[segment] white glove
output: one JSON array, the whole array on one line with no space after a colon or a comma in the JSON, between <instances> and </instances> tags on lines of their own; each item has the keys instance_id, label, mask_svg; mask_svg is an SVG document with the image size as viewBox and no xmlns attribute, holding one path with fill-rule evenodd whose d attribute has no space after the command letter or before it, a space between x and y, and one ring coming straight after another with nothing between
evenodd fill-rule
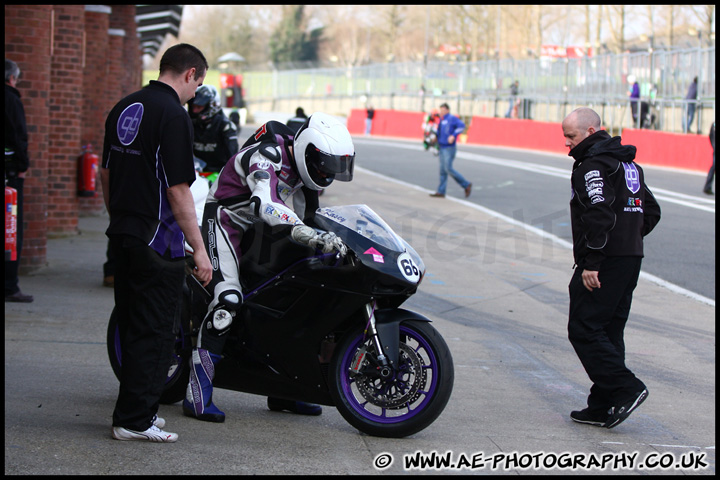
<instances>
[{"instance_id":1,"label":"white glove","mask_svg":"<svg viewBox=\"0 0 720 480\"><path fill-rule=\"evenodd\" d=\"M346 256L347 248L340 238L331 232L318 233L313 228L306 225L297 225L292 228L291 234L292 238L296 241L314 248L321 248L323 253L330 253L335 250L342 256Z\"/></svg>"}]
</instances>

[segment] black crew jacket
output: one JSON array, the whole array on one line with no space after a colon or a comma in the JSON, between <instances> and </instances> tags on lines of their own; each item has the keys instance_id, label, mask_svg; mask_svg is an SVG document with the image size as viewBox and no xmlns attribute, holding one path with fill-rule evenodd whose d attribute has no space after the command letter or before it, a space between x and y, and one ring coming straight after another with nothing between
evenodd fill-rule
<instances>
[{"instance_id":1,"label":"black crew jacket","mask_svg":"<svg viewBox=\"0 0 720 480\"><path fill-rule=\"evenodd\" d=\"M238 131L236 126L220 109L215 115L206 122L203 122L198 119L193 120L194 128L193 154L208 164L204 167L204 171L211 172L219 172L225 165L231 157L238 153Z\"/></svg>"},{"instance_id":2,"label":"black crew jacket","mask_svg":"<svg viewBox=\"0 0 720 480\"><path fill-rule=\"evenodd\" d=\"M660 207L645 183L643 169L634 162L637 147L630 145L621 145L621 137L612 137L602 129L588 137L570 151L568 155L575 159L571 174L572 192L570 206L575 262L578 268L599 272L603 259L608 256L643 256L643 237L650 233L660 220Z\"/></svg>"}]
</instances>

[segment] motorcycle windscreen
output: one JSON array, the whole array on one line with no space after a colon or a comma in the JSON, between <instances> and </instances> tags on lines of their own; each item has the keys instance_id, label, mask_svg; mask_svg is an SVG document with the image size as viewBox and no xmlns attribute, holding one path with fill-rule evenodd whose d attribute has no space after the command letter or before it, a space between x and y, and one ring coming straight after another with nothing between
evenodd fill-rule
<instances>
[{"instance_id":1,"label":"motorcycle windscreen","mask_svg":"<svg viewBox=\"0 0 720 480\"><path fill-rule=\"evenodd\" d=\"M351 230L386 248L398 252L405 252L405 242L386 224L382 218L366 205L349 205L347 206L323 207L316 211L317 215L326 219L343 227ZM336 233L338 233L338 228L330 228Z\"/></svg>"}]
</instances>

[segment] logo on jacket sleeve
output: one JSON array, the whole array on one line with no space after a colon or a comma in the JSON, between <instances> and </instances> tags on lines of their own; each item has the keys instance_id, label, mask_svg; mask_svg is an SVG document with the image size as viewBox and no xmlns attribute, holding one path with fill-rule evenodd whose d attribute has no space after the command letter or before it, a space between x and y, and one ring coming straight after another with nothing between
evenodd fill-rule
<instances>
[{"instance_id":1,"label":"logo on jacket sleeve","mask_svg":"<svg viewBox=\"0 0 720 480\"><path fill-rule=\"evenodd\" d=\"M635 164L631 163L626 163L622 163L625 173L625 177L626 185L628 189L631 193L635 194L641 189L639 172Z\"/></svg>"}]
</instances>

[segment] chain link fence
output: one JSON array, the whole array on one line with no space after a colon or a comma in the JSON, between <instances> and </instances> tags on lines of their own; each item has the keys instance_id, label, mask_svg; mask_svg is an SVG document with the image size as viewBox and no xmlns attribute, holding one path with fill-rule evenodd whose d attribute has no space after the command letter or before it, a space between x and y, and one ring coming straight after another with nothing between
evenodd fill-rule
<instances>
[{"instance_id":1,"label":"chain link fence","mask_svg":"<svg viewBox=\"0 0 720 480\"><path fill-rule=\"evenodd\" d=\"M695 107L690 132L706 135L715 116L715 47L694 49L599 55L592 57L518 60L508 59L453 63L436 61L374 64L342 68L310 68L243 72L245 97L249 110L293 112L298 105L309 112L320 110L345 115L353 108L366 108L429 111L444 102L450 103L452 112L465 117L477 116L504 117L509 112L511 116L558 123L577 106L591 106L601 113L605 125L614 135L629 127L649 128L672 132L684 132L684 122L689 108ZM639 115L634 113L628 94L633 76L640 86ZM698 95L696 100L684 99L694 77L698 77ZM519 94L515 97L510 96L510 84L519 81Z\"/></svg>"}]
</instances>

